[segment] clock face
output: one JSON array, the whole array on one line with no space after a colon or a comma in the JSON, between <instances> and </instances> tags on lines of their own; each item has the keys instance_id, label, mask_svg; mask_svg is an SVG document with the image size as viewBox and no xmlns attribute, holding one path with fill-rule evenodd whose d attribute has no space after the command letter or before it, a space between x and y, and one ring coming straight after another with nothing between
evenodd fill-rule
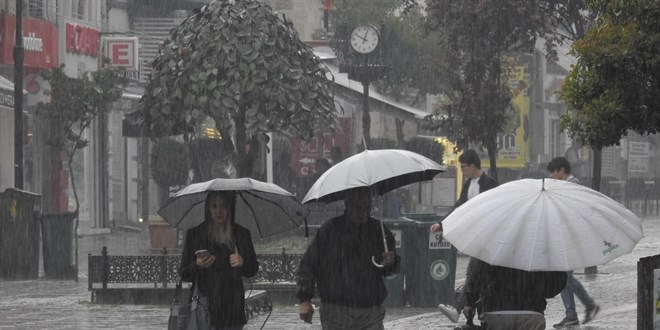
<instances>
[{"instance_id":1,"label":"clock face","mask_svg":"<svg viewBox=\"0 0 660 330\"><path fill-rule=\"evenodd\" d=\"M357 52L362 54L366 54L371 52L377 47L379 40L379 34L377 30L373 26L367 25L362 25L364 26L359 26L353 30L350 36L350 44L353 49Z\"/></svg>"}]
</instances>

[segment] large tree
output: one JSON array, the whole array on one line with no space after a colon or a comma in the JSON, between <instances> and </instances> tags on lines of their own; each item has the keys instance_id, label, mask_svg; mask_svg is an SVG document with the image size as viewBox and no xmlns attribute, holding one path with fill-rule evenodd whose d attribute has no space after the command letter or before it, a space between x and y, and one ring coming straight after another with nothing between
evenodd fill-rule
<instances>
[{"instance_id":1,"label":"large tree","mask_svg":"<svg viewBox=\"0 0 660 330\"><path fill-rule=\"evenodd\" d=\"M455 141L460 148L465 148L471 143L486 147L489 156L492 175L497 178L496 156L497 152L497 134L502 132L509 119L508 112L512 95L508 85L507 76L512 64L506 61L506 55L516 51L530 51L545 22L537 2L524 0L506 1L469 0L463 1L440 0L428 2L428 29L433 30L443 30L448 36L449 57L450 69L447 73L451 86L445 91L446 101L440 112L429 117L430 128L444 127L451 134L450 138Z\"/></svg>"},{"instance_id":2,"label":"large tree","mask_svg":"<svg viewBox=\"0 0 660 330\"><path fill-rule=\"evenodd\" d=\"M660 129L660 3L652 0L608 1L589 1L591 6L603 13L596 22L596 26L582 39L573 44L573 51L577 58L577 62L565 83L562 92L562 98L571 108L562 118L562 124L571 136L588 143L593 147L599 148L616 145L629 129L643 135L655 133Z\"/></svg>"},{"instance_id":3,"label":"large tree","mask_svg":"<svg viewBox=\"0 0 660 330\"><path fill-rule=\"evenodd\" d=\"M96 118L105 114L111 110L110 105L120 98L127 81L119 72L105 67L94 72L84 72L77 78L68 77L64 71L64 64L43 73L43 77L50 87L45 90L45 94L50 97L50 102L38 102L36 115L44 119L50 127L50 135L47 143L65 154L69 173L71 177L71 185L75 202L75 208L73 212L75 219L73 231L75 243L75 265L78 266L78 238L76 234L79 223L79 213L80 205L76 183L73 177L74 173L74 158L78 151L86 147L89 142L85 137L85 132Z\"/></svg>"},{"instance_id":4,"label":"large tree","mask_svg":"<svg viewBox=\"0 0 660 330\"><path fill-rule=\"evenodd\" d=\"M562 42L578 38L589 27L590 13L584 10L584 0L515 0L497 1L475 0L459 1L440 0L428 2L428 29L433 30L444 30L449 38L449 54L451 71L447 73L451 82L450 88L444 93L446 97L438 112L428 118L430 128L444 128L461 149L472 143L483 146L488 150L491 168L496 176L497 135L507 126L510 116L507 112L512 95L508 88L506 76L514 63L507 61L508 55L531 52L537 39L543 36L550 59L556 57L555 47ZM408 7L414 7L415 0L403 0Z\"/></svg>"},{"instance_id":5,"label":"large tree","mask_svg":"<svg viewBox=\"0 0 660 330\"><path fill-rule=\"evenodd\" d=\"M207 118L213 119L222 139L225 154L229 154L240 177L251 176L256 160L265 147L266 133L275 132L309 138L317 128L335 126L335 114L330 80L311 48L301 41L292 24L274 13L270 7L255 0L237 0L233 1L217 1L202 7L171 32L151 66L153 70L139 108L151 131L170 131L184 125L195 127Z\"/></svg>"}]
</instances>

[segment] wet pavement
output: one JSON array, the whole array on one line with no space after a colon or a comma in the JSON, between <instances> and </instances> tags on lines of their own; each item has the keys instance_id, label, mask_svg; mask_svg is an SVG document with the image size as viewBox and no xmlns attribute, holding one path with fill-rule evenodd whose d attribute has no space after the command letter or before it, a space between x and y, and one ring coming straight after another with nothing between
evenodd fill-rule
<instances>
[{"instance_id":1,"label":"wet pavement","mask_svg":"<svg viewBox=\"0 0 660 330\"><path fill-rule=\"evenodd\" d=\"M84 236L80 238L79 263L80 275L79 282L44 280L42 270L38 280L16 281L0 280L0 329L166 329L170 306L128 305L98 305L90 303L90 294L87 288L87 253L99 254L103 245L107 246L111 254L150 254L148 232L118 232L110 234ZM593 279L586 279L583 274L575 274L602 309L595 320L579 329L636 329L637 307L637 262L640 258L660 253L660 216L645 217L643 223L645 236L631 253L598 268L599 274ZM451 329L456 326L434 308L403 308L388 308L385 329ZM245 329L321 329L317 312L314 317L312 326L299 321L297 306L274 306L273 314L259 316L249 322ZM557 296L549 301L545 320L549 329L564 317L561 299ZM457 286L464 281L466 257L458 257ZM578 302L578 312L582 315L585 308Z\"/></svg>"}]
</instances>

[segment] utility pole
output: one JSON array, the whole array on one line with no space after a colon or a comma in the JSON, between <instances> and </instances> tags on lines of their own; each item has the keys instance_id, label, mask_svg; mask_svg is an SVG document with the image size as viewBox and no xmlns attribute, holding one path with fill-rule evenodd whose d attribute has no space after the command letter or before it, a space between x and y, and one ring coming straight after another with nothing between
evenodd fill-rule
<instances>
[{"instance_id":1,"label":"utility pole","mask_svg":"<svg viewBox=\"0 0 660 330\"><path fill-rule=\"evenodd\" d=\"M13 50L14 68L14 164L14 186L18 189L23 189L23 100L23 65L24 53L22 31L22 20L23 16L22 9L23 7L22 0L16 0L16 18L15 45Z\"/></svg>"}]
</instances>

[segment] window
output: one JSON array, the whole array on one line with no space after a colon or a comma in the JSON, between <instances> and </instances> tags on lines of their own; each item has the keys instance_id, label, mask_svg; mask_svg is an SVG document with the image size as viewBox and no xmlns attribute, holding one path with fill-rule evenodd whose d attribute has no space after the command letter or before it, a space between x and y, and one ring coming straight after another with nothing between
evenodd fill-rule
<instances>
[{"instance_id":1,"label":"window","mask_svg":"<svg viewBox=\"0 0 660 330\"><path fill-rule=\"evenodd\" d=\"M44 0L30 0L24 3L28 6L26 7L24 12L30 17L44 19L45 17L45 9Z\"/></svg>"}]
</instances>

